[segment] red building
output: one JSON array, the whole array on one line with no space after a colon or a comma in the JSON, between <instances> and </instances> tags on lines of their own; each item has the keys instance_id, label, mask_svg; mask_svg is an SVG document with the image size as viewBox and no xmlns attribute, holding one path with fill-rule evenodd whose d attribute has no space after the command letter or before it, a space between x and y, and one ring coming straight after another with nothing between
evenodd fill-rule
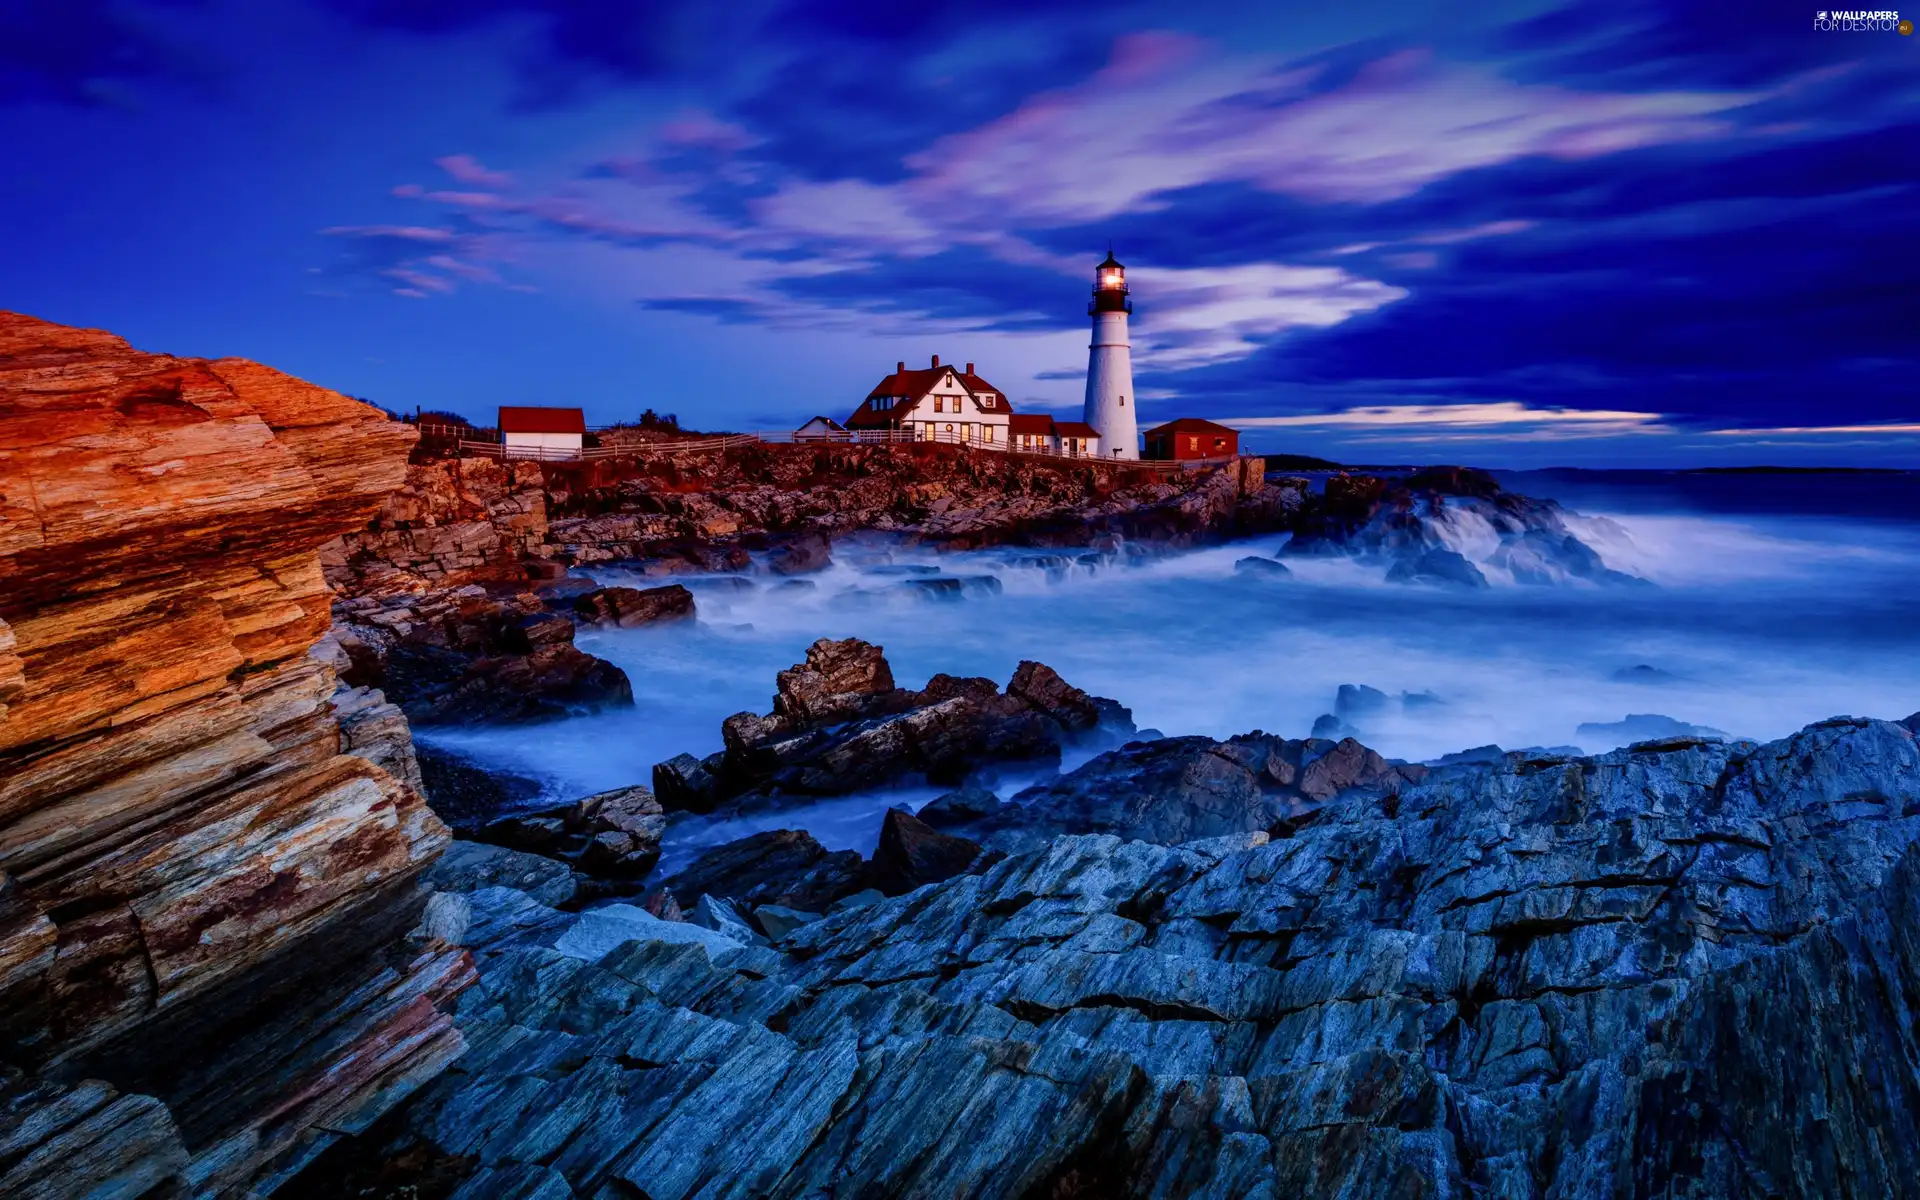
<instances>
[{"instance_id":1,"label":"red building","mask_svg":"<svg viewBox=\"0 0 1920 1200\"><path fill-rule=\"evenodd\" d=\"M1238 431L1205 419L1184 417L1148 430L1145 435L1145 459L1177 461L1232 458L1238 454Z\"/></svg>"}]
</instances>

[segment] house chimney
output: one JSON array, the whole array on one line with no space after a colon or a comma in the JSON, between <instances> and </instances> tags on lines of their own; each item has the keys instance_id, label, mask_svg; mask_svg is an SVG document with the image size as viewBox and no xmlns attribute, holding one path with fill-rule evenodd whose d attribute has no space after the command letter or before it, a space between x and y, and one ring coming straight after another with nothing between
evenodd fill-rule
<instances>
[{"instance_id":1,"label":"house chimney","mask_svg":"<svg viewBox=\"0 0 1920 1200\"><path fill-rule=\"evenodd\" d=\"M904 373L905 369L905 364L904 360L897 361L896 373Z\"/></svg>"},{"instance_id":2,"label":"house chimney","mask_svg":"<svg viewBox=\"0 0 1920 1200\"><path fill-rule=\"evenodd\" d=\"M937 369L940 365L940 360L938 354L932 356L931 363L933 368Z\"/></svg>"},{"instance_id":3,"label":"house chimney","mask_svg":"<svg viewBox=\"0 0 1920 1200\"><path fill-rule=\"evenodd\" d=\"M965 366L965 373L971 376L974 372L974 363L968 362Z\"/></svg>"}]
</instances>

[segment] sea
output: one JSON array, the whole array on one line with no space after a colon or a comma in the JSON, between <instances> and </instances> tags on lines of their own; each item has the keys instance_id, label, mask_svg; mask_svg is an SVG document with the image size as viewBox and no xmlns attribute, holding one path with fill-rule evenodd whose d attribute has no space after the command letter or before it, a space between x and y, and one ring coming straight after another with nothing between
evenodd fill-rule
<instances>
[{"instance_id":1,"label":"sea","mask_svg":"<svg viewBox=\"0 0 1920 1200\"><path fill-rule=\"evenodd\" d=\"M1836 714L1900 719L1920 709L1920 473L1584 471L1503 472L1507 490L1557 500L1578 515L1570 524L1613 566L1655 586L1523 585L1486 566L1490 589L1470 591L1386 582L1381 568L1349 560L1291 559L1292 578L1273 579L1235 570L1238 559L1280 553L1286 536L1259 537L1172 554L1097 556L1013 548L944 553L870 537L836 543L834 566L795 584L765 575L679 578L696 593L698 619L659 628L581 631L578 645L621 666L633 680L634 708L535 726L416 731L416 736L490 766L539 779L552 801L650 780L653 765L684 751L700 756L721 748L720 722L733 712L770 710L776 672L800 661L816 638L860 637L883 647L899 684L915 688L938 672L1007 680L1022 659L1043 661L1075 685L1128 706L1142 730L1223 737L1255 729L1300 738L1335 708L1342 684L1380 693L1339 715L1364 742L1389 757L1424 762L1473 747L1611 749L1645 735L1651 717L1739 738L1772 739ZM886 806L919 807L939 789L907 786L743 819L676 822L660 870L670 872L707 846L766 828L806 828L830 848L871 850ZM1027 768L987 781L1009 797L1047 773ZM660 581L595 568L600 583L657 586ZM1460 552L1482 561L1492 544L1463 533ZM914 581L956 577L957 596Z\"/></svg>"}]
</instances>

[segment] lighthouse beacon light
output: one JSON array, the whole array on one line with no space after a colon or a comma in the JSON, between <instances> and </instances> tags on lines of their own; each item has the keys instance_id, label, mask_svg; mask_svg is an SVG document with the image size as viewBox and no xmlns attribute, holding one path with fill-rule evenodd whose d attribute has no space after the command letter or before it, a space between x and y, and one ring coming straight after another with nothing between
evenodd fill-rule
<instances>
[{"instance_id":1,"label":"lighthouse beacon light","mask_svg":"<svg viewBox=\"0 0 1920 1200\"><path fill-rule=\"evenodd\" d=\"M1123 266L1109 249L1106 259L1097 265L1092 299L1088 306L1092 327L1083 419L1097 433L1099 452L1106 457L1135 460L1140 456L1131 371L1128 322L1132 307Z\"/></svg>"}]
</instances>

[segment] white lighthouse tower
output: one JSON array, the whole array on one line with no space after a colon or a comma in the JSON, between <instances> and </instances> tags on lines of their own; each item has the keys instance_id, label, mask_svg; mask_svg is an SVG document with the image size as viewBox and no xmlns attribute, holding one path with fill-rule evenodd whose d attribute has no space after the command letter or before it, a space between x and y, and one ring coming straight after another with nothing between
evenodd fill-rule
<instances>
[{"instance_id":1,"label":"white lighthouse tower","mask_svg":"<svg viewBox=\"0 0 1920 1200\"><path fill-rule=\"evenodd\" d=\"M1113 258L1112 250L1097 267L1093 296L1088 308L1093 321L1083 418L1097 433L1102 456L1133 460L1140 458L1131 370L1128 320L1131 308L1123 265Z\"/></svg>"}]
</instances>

